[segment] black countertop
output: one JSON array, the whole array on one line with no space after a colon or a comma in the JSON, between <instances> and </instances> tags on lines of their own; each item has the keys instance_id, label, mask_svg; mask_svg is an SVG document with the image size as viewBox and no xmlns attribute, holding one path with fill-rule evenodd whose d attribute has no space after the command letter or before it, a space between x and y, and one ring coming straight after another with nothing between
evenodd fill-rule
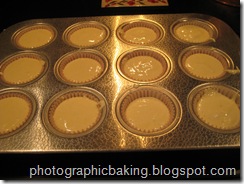
<instances>
[{"instance_id":1,"label":"black countertop","mask_svg":"<svg viewBox=\"0 0 244 184\"><path fill-rule=\"evenodd\" d=\"M51 168L45 171L48 173L51 169L69 167L89 167L93 166L99 168L111 166L115 168L124 167L130 168L134 167L143 168L150 168L154 165L159 168L161 165L165 168L193 168L196 173L188 178L183 173L184 169L176 178L177 169L171 170L172 175L167 174L147 177L147 179L164 180L181 179L220 180L231 179L240 180L240 173L241 161L239 148L220 148L218 149L190 150L145 151L124 152L78 153L64 153L60 154L52 153L39 153L29 154L25 153L21 154L6 153L0 155L0 179L29 179L30 168L37 168L38 164L42 168ZM6 2L1 5L0 18L0 32L15 23L26 20L33 19L68 17L84 17L88 16L117 15L155 14L188 13L198 13L211 15L222 20L226 23L240 36L240 14L241 8L224 5L212 0L169 0L169 6L165 7L146 7L112 8L101 8L101 0L88 0L86 1L74 1L62 2L55 4L51 4L48 2L38 2L34 1L30 2L16 1L10 1ZM202 175L204 168L208 171L212 168L222 168L218 171L226 171L226 168L235 168L237 172L236 175L230 174L224 175ZM141 169L141 176L129 176L127 172L125 176L110 176L106 175L102 176L90 176L86 179L118 179L120 180L127 179L131 180L136 179L143 179ZM33 179L65 179L65 176L61 176L56 175L42 176L36 177ZM73 179L82 179L82 176L74 176ZM192 170L188 169L189 173Z\"/></svg>"}]
</instances>

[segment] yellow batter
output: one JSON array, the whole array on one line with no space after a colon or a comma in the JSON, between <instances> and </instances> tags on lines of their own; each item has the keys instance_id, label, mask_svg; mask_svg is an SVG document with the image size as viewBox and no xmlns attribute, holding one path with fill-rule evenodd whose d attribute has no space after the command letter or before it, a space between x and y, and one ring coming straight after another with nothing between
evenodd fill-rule
<instances>
[{"instance_id":1,"label":"yellow batter","mask_svg":"<svg viewBox=\"0 0 244 184\"><path fill-rule=\"evenodd\" d=\"M31 29L28 31L22 34L17 41L17 44L21 46L21 47L28 48L35 48L48 44L54 37L54 33L48 29L42 28L38 28L36 29Z\"/></svg>"},{"instance_id":2,"label":"yellow batter","mask_svg":"<svg viewBox=\"0 0 244 184\"><path fill-rule=\"evenodd\" d=\"M208 31L205 29L199 26L193 25L183 25L177 28L176 28L175 32L176 36L180 38L182 40L187 42L196 43L200 43L205 42L211 39L211 37Z\"/></svg>"},{"instance_id":3,"label":"yellow batter","mask_svg":"<svg viewBox=\"0 0 244 184\"><path fill-rule=\"evenodd\" d=\"M199 54L193 54L188 57L186 59L184 64L187 71L191 74L197 77L208 79L215 78L219 77L223 75L225 71L223 66L219 60L211 55L198 53Z\"/></svg>"},{"instance_id":4,"label":"yellow batter","mask_svg":"<svg viewBox=\"0 0 244 184\"><path fill-rule=\"evenodd\" d=\"M79 58L70 62L66 65L65 66L62 72L65 78L69 81L76 83L80 83L87 82L91 81L99 76L102 72L102 67L100 63L94 59L88 58Z\"/></svg>"},{"instance_id":5,"label":"yellow batter","mask_svg":"<svg viewBox=\"0 0 244 184\"><path fill-rule=\"evenodd\" d=\"M144 27L135 27L126 31L123 36L125 40L126 40L133 43L140 44L146 44L155 41L157 38L157 34L152 29Z\"/></svg>"},{"instance_id":6,"label":"yellow batter","mask_svg":"<svg viewBox=\"0 0 244 184\"><path fill-rule=\"evenodd\" d=\"M43 72L45 63L43 60L33 58L25 57L21 57L23 58L19 58L11 62L1 71L0 75L2 75L3 80L11 84L23 84L31 81L35 79Z\"/></svg>"},{"instance_id":7,"label":"yellow batter","mask_svg":"<svg viewBox=\"0 0 244 184\"><path fill-rule=\"evenodd\" d=\"M92 46L97 44L101 42L105 39L106 33L103 29L101 29L93 27L88 27L84 28L81 28L71 33L68 38L71 43L77 46Z\"/></svg>"},{"instance_id":8,"label":"yellow batter","mask_svg":"<svg viewBox=\"0 0 244 184\"><path fill-rule=\"evenodd\" d=\"M156 98L152 97L141 97L131 102L126 109L125 114L127 120L130 125L134 128L138 130L147 132L148 131L156 131L164 128L168 126L170 118L170 112L168 107L163 102Z\"/></svg>"},{"instance_id":9,"label":"yellow batter","mask_svg":"<svg viewBox=\"0 0 244 184\"><path fill-rule=\"evenodd\" d=\"M58 105L54 112L53 117L54 121L53 123L54 127L58 129L60 131L66 133L77 133L85 131L93 126L97 121L99 116L100 110L99 106L97 102L86 97L74 97L65 100Z\"/></svg>"},{"instance_id":10,"label":"yellow batter","mask_svg":"<svg viewBox=\"0 0 244 184\"><path fill-rule=\"evenodd\" d=\"M238 128L240 125L240 110L238 106L233 99L229 99L229 98L216 91L212 90L206 92L199 101L197 105L197 113L198 115L204 122L212 127L219 129L228 130Z\"/></svg>"},{"instance_id":11,"label":"yellow batter","mask_svg":"<svg viewBox=\"0 0 244 184\"><path fill-rule=\"evenodd\" d=\"M127 76L135 80L144 81L148 81L156 79L162 75L163 71L163 67L161 63L156 59L152 57L148 56L139 56L128 59L123 65L123 70L126 76Z\"/></svg>"},{"instance_id":12,"label":"yellow batter","mask_svg":"<svg viewBox=\"0 0 244 184\"><path fill-rule=\"evenodd\" d=\"M29 103L25 100L19 97L8 97L0 99L0 134L3 134L8 133L15 130L21 126L25 123L29 115L31 109Z\"/></svg>"}]
</instances>

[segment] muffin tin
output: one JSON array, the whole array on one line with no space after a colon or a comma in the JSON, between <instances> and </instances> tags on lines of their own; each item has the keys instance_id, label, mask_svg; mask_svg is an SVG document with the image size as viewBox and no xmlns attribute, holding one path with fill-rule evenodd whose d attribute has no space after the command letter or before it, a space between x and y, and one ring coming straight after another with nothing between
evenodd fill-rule
<instances>
[{"instance_id":1,"label":"muffin tin","mask_svg":"<svg viewBox=\"0 0 244 184\"><path fill-rule=\"evenodd\" d=\"M196 91L203 85L228 86L239 94L240 88L240 74L235 68L240 67L240 39L228 25L215 17L199 14L163 14L161 15L137 15L61 18L27 20L11 26L3 31L0 35L0 56L1 74L0 92L15 90L29 94L37 103L33 110L34 114L27 125L15 133L0 138L1 152L37 152L96 151L147 150L188 149L236 147L240 147L240 129L238 128L233 131L216 131L204 125L194 114L193 101ZM76 96L81 97L85 96L91 99L96 99L102 108L100 118L95 125L81 132L71 134L59 131L52 124L52 116L57 105L68 98ZM169 119L165 124L155 128L143 130L129 124L124 113L126 109L135 99L148 97L153 98L161 102L168 109ZM4 74L2 71L8 59L21 53L40 55L45 61L45 68L40 76L34 80L23 85L9 84L3 81ZM194 53L206 54L217 59L225 72L217 77L211 78L192 76L187 69L184 61ZM85 59L96 62L95 66L99 66L96 76L91 75L90 79L74 81L64 78L74 73L71 71L65 71L70 63L74 62L72 67L81 66L80 59ZM51 37L37 46L23 46L20 40L28 34L43 29L50 33ZM177 31L185 27L203 31L207 36L202 40L197 39L188 41L177 36ZM97 39L91 39L88 35L84 41L84 30L93 32ZM138 75L144 74L143 80L133 77L129 71L136 70ZM158 71L158 75L146 77L149 69ZM93 65L88 67L88 73L94 69ZM137 41L128 39L128 33L130 38L134 37ZM238 96L235 103L240 104ZM147 40L138 42L138 38ZM136 65L130 61L136 59ZM149 62L141 62L146 58ZM76 40L82 40L77 45ZM40 43L40 41L33 41L33 43ZM90 44L82 44L87 41Z\"/></svg>"}]
</instances>

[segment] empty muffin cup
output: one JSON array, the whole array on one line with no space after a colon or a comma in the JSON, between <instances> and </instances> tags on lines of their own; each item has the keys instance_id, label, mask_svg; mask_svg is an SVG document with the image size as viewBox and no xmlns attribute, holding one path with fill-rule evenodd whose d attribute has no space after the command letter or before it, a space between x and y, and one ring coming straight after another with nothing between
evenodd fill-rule
<instances>
[{"instance_id":1,"label":"empty muffin cup","mask_svg":"<svg viewBox=\"0 0 244 184\"><path fill-rule=\"evenodd\" d=\"M205 83L196 87L189 93L187 103L189 111L195 120L203 126L213 131L221 133L235 133L240 131L240 91L232 87L226 85Z\"/></svg>"},{"instance_id":2,"label":"empty muffin cup","mask_svg":"<svg viewBox=\"0 0 244 184\"><path fill-rule=\"evenodd\" d=\"M44 75L47 70L49 64L46 56L37 52L31 51L24 51L13 54L5 59L4 59L0 66L0 82L4 84L4 85L13 86L22 86L30 84L38 80Z\"/></svg>"},{"instance_id":3,"label":"empty muffin cup","mask_svg":"<svg viewBox=\"0 0 244 184\"><path fill-rule=\"evenodd\" d=\"M46 46L54 41L57 35L57 32L55 28L51 25L43 23L37 23L35 24L29 25L24 27L20 29L13 35L12 40L13 44L17 47L21 49L35 49Z\"/></svg>"},{"instance_id":4,"label":"empty muffin cup","mask_svg":"<svg viewBox=\"0 0 244 184\"><path fill-rule=\"evenodd\" d=\"M149 45L153 44L157 42L164 36L164 32L162 27L156 23L151 21L143 20L133 20L135 21L126 22L120 25L117 30L116 33L118 38L122 41L128 44L137 45Z\"/></svg>"},{"instance_id":5,"label":"empty muffin cup","mask_svg":"<svg viewBox=\"0 0 244 184\"><path fill-rule=\"evenodd\" d=\"M166 89L152 86L140 86L129 90L121 96L117 102L116 107L116 115L119 121L124 128L133 133L137 135L146 136L157 136L166 134L173 130L179 123L181 119L182 115L182 110L181 105L179 101L176 96Z\"/></svg>"},{"instance_id":6,"label":"empty muffin cup","mask_svg":"<svg viewBox=\"0 0 244 184\"><path fill-rule=\"evenodd\" d=\"M231 75L226 71L235 69L234 68L234 64L231 58L224 52L216 48L204 46L197 46L195 47L190 47L182 51L179 57L178 63L183 72L189 76L195 79L205 81L219 81L224 79Z\"/></svg>"},{"instance_id":7,"label":"empty muffin cup","mask_svg":"<svg viewBox=\"0 0 244 184\"><path fill-rule=\"evenodd\" d=\"M64 83L71 85L81 85L91 83L96 81L102 77L105 73L108 67L108 62L105 56L94 50L79 50L71 52L70 52L61 57L56 63L54 67L54 72L57 79Z\"/></svg>"},{"instance_id":8,"label":"empty muffin cup","mask_svg":"<svg viewBox=\"0 0 244 184\"><path fill-rule=\"evenodd\" d=\"M182 42L188 43L192 43L196 44L201 43L215 42L215 41L217 38L218 33L216 27L211 23L207 21L199 19L189 18L185 18L178 20L172 24L171 28L171 32L174 37Z\"/></svg>"},{"instance_id":9,"label":"empty muffin cup","mask_svg":"<svg viewBox=\"0 0 244 184\"><path fill-rule=\"evenodd\" d=\"M97 46L103 43L109 36L109 30L104 24L97 22L93 21L90 21L86 22L79 22L73 25L72 25L65 30L63 34L63 39L65 42L67 44L77 48L80 48Z\"/></svg>"},{"instance_id":10,"label":"empty muffin cup","mask_svg":"<svg viewBox=\"0 0 244 184\"><path fill-rule=\"evenodd\" d=\"M58 136L69 138L73 138L82 136L90 133L96 129L103 121L106 116L107 112L107 103L105 99L101 93L91 88L81 87L83 88L77 88L67 89L60 92L54 95L47 103L44 108L42 115L44 124L47 129L52 133Z\"/></svg>"},{"instance_id":11,"label":"empty muffin cup","mask_svg":"<svg viewBox=\"0 0 244 184\"><path fill-rule=\"evenodd\" d=\"M117 61L117 69L120 74L125 78L133 82L144 83L156 82L163 79L164 78L170 73L171 69L171 64L170 60L167 55L161 52L159 52L155 50L143 48L139 48L141 49L136 49L130 50L126 52L119 57Z\"/></svg>"},{"instance_id":12,"label":"empty muffin cup","mask_svg":"<svg viewBox=\"0 0 244 184\"><path fill-rule=\"evenodd\" d=\"M0 138L3 138L14 135L20 131L29 124L35 114L36 109L36 105L35 100L31 95L24 91L17 89L11 88L13 89L5 89L0 91Z\"/></svg>"}]
</instances>

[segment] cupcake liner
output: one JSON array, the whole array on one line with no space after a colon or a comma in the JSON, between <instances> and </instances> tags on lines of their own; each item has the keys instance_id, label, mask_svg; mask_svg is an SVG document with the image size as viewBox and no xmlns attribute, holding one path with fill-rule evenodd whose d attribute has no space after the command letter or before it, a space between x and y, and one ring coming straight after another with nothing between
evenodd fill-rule
<instances>
[{"instance_id":1,"label":"cupcake liner","mask_svg":"<svg viewBox=\"0 0 244 184\"><path fill-rule=\"evenodd\" d=\"M182 110L181 111L181 106L179 102L175 96L168 91L156 88L156 87L149 86L149 87L141 86L126 93L122 96L117 104L117 115L120 122L126 129L138 135L149 135L147 136L156 135L160 135L168 133L175 128L178 123L180 122ZM126 115L126 110L128 107L133 101L145 97L152 97L157 99L161 101L167 108L169 112L169 118L167 122L163 122L160 126L155 127L151 129L143 129L134 125L129 121L127 116Z\"/></svg>"},{"instance_id":2,"label":"cupcake liner","mask_svg":"<svg viewBox=\"0 0 244 184\"><path fill-rule=\"evenodd\" d=\"M109 36L109 30L104 24L97 22L92 21L88 22L80 22L73 25L72 25L65 30L63 34L63 40L69 45L77 48L88 47L97 46L103 43ZM89 43L89 37L86 37L86 39L80 40L71 40L71 36L76 32L82 29L84 29L83 32L84 30L90 28L96 29L101 31L104 35L96 41L92 43ZM87 34L91 36L91 32L88 30ZM86 43L83 42L87 41L86 42Z\"/></svg>"},{"instance_id":3,"label":"cupcake liner","mask_svg":"<svg viewBox=\"0 0 244 184\"><path fill-rule=\"evenodd\" d=\"M194 89L190 94L191 97L188 100L188 106L190 106L190 112L197 121L207 128L213 131L216 131L222 133L233 133L239 131L240 125L236 125L239 123L237 122L232 126L226 127L226 125L218 125L207 118L204 116L206 116L204 112L200 112L197 110L199 101L203 98L204 95L207 95L211 93L218 93L234 101L240 110L240 97L239 92L238 90L225 85L216 85L204 84L206 85L199 86Z\"/></svg>"},{"instance_id":4,"label":"cupcake liner","mask_svg":"<svg viewBox=\"0 0 244 184\"><path fill-rule=\"evenodd\" d=\"M213 25L209 22L204 20L198 19L182 19L177 21L172 25L171 30L174 37L183 42L194 43L196 44L199 43L216 42L215 41L217 38L217 30L214 25ZM194 26L195 28L199 27L199 29L202 29L208 32L208 38L206 38L199 40L195 40L192 38L189 40L182 36L177 34L176 31L179 28L186 26Z\"/></svg>"},{"instance_id":5,"label":"cupcake liner","mask_svg":"<svg viewBox=\"0 0 244 184\"><path fill-rule=\"evenodd\" d=\"M119 26L119 27L117 30L117 35L119 39L128 44L145 45L147 45L155 43L161 39L163 35L163 31L161 27L155 23L150 21L140 20L136 21L127 22ZM146 28L153 31L155 35L154 36L155 38L151 40L138 41L134 41L126 39L125 35L127 31L131 30L129 29L135 29L133 28L138 28L138 29L142 28ZM146 34L145 36L147 36ZM150 36L152 36L151 34Z\"/></svg>"},{"instance_id":6,"label":"cupcake liner","mask_svg":"<svg viewBox=\"0 0 244 184\"><path fill-rule=\"evenodd\" d=\"M162 53L160 53L156 51L144 49L137 49L125 53L121 55L117 62L117 68L120 74L129 80L136 82L144 83L155 82L160 80L166 77L169 73L171 69L171 64L167 56ZM135 66L131 66L133 70L133 74L127 67L129 62L133 63L132 59L136 59L138 57L149 57L153 59L154 64L154 66L151 66L151 62L149 67L148 63L137 63L136 67L138 68L136 70ZM152 72L152 67L155 71L155 68L163 71L156 71ZM156 67L155 65L159 65L162 67Z\"/></svg>"},{"instance_id":7,"label":"cupcake liner","mask_svg":"<svg viewBox=\"0 0 244 184\"><path fill-rule=\"evenodd\" d=\"M20 86L27 85L36 81L42 77L47 69L48 65L48 61L46 57L35 52L20 52L10 56L4 60L0 66L0 81L5 85L11 85ZM17 62L19 61L17 60L22 58L25 58L38 60L43 62L42 67L42 68L39 72L32 76L31 77L26 75L26 73L23 74L27 76L25 77L29 77L29 79L25 79L20 80L21 76L19 76L18 81L8 80L4 74L5 69L12 63ZM20 69L18 68L16 68L16 71Z\"/></svg>"},{"instance_id":8,"label":"cupcake liner","mask_svg":"<svg viewBox=\"0 0 244 184\"><path fill-rule=\"evenodd\" d=\"M52 26L47 24L32 24L34 25L29 25L22 28L15 33L12 38L12 41L15 46L22 49L34 49L38 48L43 47L51 43L55 40L57 33L56 29ZM39 30L45 30L50 32L51 37L49 36L48 36L40 42L40 33L37 33L36 38L38 38L39 43L35 43L34 44L35 40L29 40L34 38L35 37L29 38L30 39L26 40L26 43L21 43L20 40L24 36L29 33L29 32Z\"/></svg>"},{"instance_id":9,"label":"cupcake liner","mask_svg":"<svg viewBox=\"0 0 244 184\"><path fill-rule=\"evenodd\" d=\"M55 75L58 79L59 80L67 84L74 85L81 85L91 83L101 78L105 73L107 69L108 65L106 58L102 55L93 51L87 51L79 51L71 52L65 55L59 59L55 65L54 70ZM64 72L65 68L67 65L72 63L72 62L77 59L91 59L98 63L101 71L97 71L97 69L95 74L91 73L91 76L88 77L88 76L81 78L81 76L77 77L72 79L72 76L66 76L66 74Z\"/></svg>"},{"instance_id":10,"label":"cupcake liner","mask_svg":"<svg viewBox=\"0 0 244 184\"><path fill-rule=\"evenodd\" d=\"M16 90L12 89L10 90L4 90L0 92L0 101L4 99L10 98L14 97L19 98L23 100L28 103L29 108L28 112L26 116L22 121L17 124L15 121L15 125L11 127L9 127L9 129L4 130L0 130L0 138L2 138L13 135L17 133L21 130L29 123L33 116L36 108L35 106L34 99L28 96L23 92Z\"/></svg>"},{"instance_id":11,"label":"cupcake liner","mask_svg":"<svg viewBox=\"0 0 244 184\"><path fill-rule=\"evenodd\" d=\"M85 90L82 89L77 89L64 91L58 94L51 99L50 100L47 104L45 108L43 116L44 116L45 124L48 129L53 133L59 136L70 138L78 137L89 133L96 129L102 122L105 117L107 109L106 108L106 102L101 95L100 97L98 92L96 95L93 91L86 90L87 88L84 88ZM85 127L81 127L77 130L67 131L62 129L57 126L54 119L54 115L55 111L61 103L67 100L72 98L76 98L77 97L84 97L96 102L99 112L97 118L96 116L96 120Z\"/></svg>"},{"instance_id":12,"label":"cupcake liner","mask_svg":"<svg viewBox=\"0 0 244 184\"><path fill-rule=\"evenodd\" d=\"M229 69L234 69L234 65L232 59L225 53L218 49L210 47L190 47L186 49L180 54L179 61L178 61L181 68L187 75L195 79L205 81L220 81L231 75L227 72L225 72ZM196 54L204 54L214 58L219 61L219 62L222 66L223 67L222 72L217 73L209 75L206 72L205 75L204 75L197 73L197 71L188 70L186 60L191 56L195 55Z\"/></svg>"}]
</instances>

